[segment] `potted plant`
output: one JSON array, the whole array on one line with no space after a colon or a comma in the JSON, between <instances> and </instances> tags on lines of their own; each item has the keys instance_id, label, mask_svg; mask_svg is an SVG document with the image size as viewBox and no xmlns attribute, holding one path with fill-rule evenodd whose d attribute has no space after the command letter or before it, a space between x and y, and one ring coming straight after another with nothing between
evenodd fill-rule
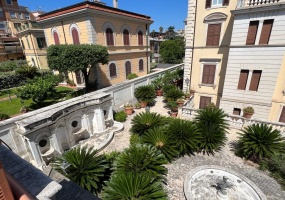
<instances>
[{"instance_id":1,"label":"potted plant","mask_svg":"<svg viewBox=\"0 0 285 200\"><path fill-rule=\"evenodd\" d=\"M185 100L189 100L191 95L189 94L191 93L186 92L188 93L185 93L184 97L185 95Z\"/></svg>"},{"instance_id":2,"label":"potted plant","mask_svg":"<svg viewBox=\"0 0 285 200\"><path fill-rule=\"evenodd\" d=\"M170 109L171 109L172 112L177 112L178 110L178 105L176 101L170 101L167 103L167 107Z\"/></svg>"},{"instance_id":3,"label":"potted plant","mask_svg":"<svg viewBox=\"0 0 285 200\"><path fill-rule=\"evenodd\" d=\"M138 99L141 104L141 107L144 108L148 105L154 104L155 101L154 100L156 96L155 90L153 86L151 85L144 85L136 88L134 94L137 99Z\"/></svg>"},{"instance_id":4,"label":"potted plant","mask_svg":"<svg viewBox=\"0 0 285 200\"><path fill-rule=\"evenodd\" d=\"M132 105L128 103L128 104L124 106L125 113L128 115L131 115L133 112L133 106Z\"/></svg>"},{"instance_id":5,"label":"potted plant","mask_svg":"<svg viewBox=\"0 0 285 200\"><path fill-rule=\"evenodd\" d=\"M178 107L180 107L181 108L184 104L184 99L178 99L177 102Z\"/></svg>"},{"instance_id":6,"label":"potted plant","mask_svg":"<svg viewBox=\"0 0 285 200\"><path fill-rule=\"evenodd\" d=\"M159 77L153 81L152 80L152 84L156 91L156 95L158 96L162 96L162 90L163 92L162 88L163 86L162 77Z\"/></svg>"},{"instance_id":7,"label":"potted plant","mask_svg":"<svg viewBox=\"0 0 285 200\"><path fill-rule=\"evenodd\" d=\"M141 104L139 102L135 104L135 109L140 109L141 108Z\"/></svg>"},{"instance_id":8,"label":"potted plant","mask_svg":"<svg viewBox=\"0 0 285 200\"><path fill-rule=\"evenodd\" d=\"M250 107L247 107L243 109L244 115L245 118L250 119L251 117L254 113L254 109L253 108L249 106Z\"/></svg>"},{"instance_id":9,"label":"potted plant","mask_svg":"<svg viewBox=\"0 0 285 200\"><path fill-rule=\"evenodd\" d=\"M167 101L176 101L184 96L184 94L180 89L176 88L171 88L173 89L169 89L164 95L164 96Z\"/></svg>"},{"instance_id":10,"label":"potted plant","mask_svg":"<svg viewBox=\"0 0 285 200\"><path fill-rule=\"evenodd\" d=\"M189 97L194 95L195 91L194 89L190 89L190 96Z\"/></svg>"},{"instance_id":11,"label":"potted plant","mask_svg":"<svg viewBox=\"0 0 285 200\"><path fill-rule=\"evenodd\" d=\"M128 75L127 78L129 80L130 80L134 79L138 77L138 75L134 73L132 73Z\"/></svg>"}]
</instances>

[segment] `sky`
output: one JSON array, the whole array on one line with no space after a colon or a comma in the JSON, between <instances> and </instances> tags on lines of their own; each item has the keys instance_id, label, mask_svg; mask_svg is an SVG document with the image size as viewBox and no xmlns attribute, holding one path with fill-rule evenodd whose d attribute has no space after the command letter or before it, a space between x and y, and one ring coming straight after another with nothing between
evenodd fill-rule
<instances>
[{"instance_id":1,"label":"sky","mask_svg":"<svg viewBox=\"0 0 285 200\"><path fill-rule=\"evenodd\" d=\"M184 22L187 16L187 8L188 0L127 0L118 0L118 8L124 10L150 16L154 22L150 27L150 31L154 30L158 32L161 25L166 31L169 26L174 26L176 30L184 29ZM45 0L41 1L37 0L18 0L18 4L22 6L27 6L30 11L42 10L45 11L51 11L78 3L82 2L84 0ZM113 0L100 0L108 6L113 6Z\"/></svg>"}]
</instances>

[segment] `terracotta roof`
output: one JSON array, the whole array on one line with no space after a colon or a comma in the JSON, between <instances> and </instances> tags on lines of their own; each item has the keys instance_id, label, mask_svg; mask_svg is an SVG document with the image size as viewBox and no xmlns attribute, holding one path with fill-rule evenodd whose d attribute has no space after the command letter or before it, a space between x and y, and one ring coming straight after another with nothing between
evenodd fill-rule
<instances>
[{"instance_id":1,"label":"terracotta roof","mask_svg":"<svg viewBox=\"0 0 285 200\"><path fill-rule=\"evenodd\" d=\"M75 11L76 11L87 8L100 11L107 12L111 13L128 17L140 19L145 20L152 22L151 17L146 15L135 13L123 10L116 8L111 7L100 4L93 2L86 1L66 7L59 9L46 13L39 15L38 21L43 21L41 20L47 19L58 16Z\"/></svg>"}]
</instances>

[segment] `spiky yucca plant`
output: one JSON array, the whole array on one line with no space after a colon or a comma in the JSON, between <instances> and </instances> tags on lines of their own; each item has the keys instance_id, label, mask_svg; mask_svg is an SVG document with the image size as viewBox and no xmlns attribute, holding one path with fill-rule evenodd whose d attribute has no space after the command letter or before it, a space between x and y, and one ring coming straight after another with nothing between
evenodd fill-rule
<instances>
[{"instance_id":1,"label":"spiky yucca plant","mask_svg":"<svg viewBox=\"0 0 285 200\"><path fill-rule=\"evenodd\" d=\"M156 127L147 131L145 135L142 136L142 142L149 144L155 147L163 153L169 162L179 155L179 153L175 142L172 138L170 134L167 134L164 128L165 127Z\"/></svg>"},{"instance_id":2,"label":"spiky yucca plant","mask_svg":"<svg viewBox=\"0 0 285 200\"><path fill-rule=\"evenodd\" d=\"M52 164L55 168L58 171L64 175L72 181L84 188L93 193L96 194L101 190L104 178L104 174L108 165L106 161L103 156L97 155L97 151L90 148L82 147L77 147L68 151L61 155L61 157L57 157ZM71 165L64 170L61 167L63 163L68 163Z\"/></svg>"},{"instance_id":3,"label":"spiky yucca plant","mask_svg":"<svg viewBox=\"0 0 285 200\"><path fill-rule=\"evenodd\" d=\"M164 155L159 151L155 148L145 144L141 145L142 144L137 144L139 145L133 146L125 150L118 156L116 160L115 165L116 170L127 172L125 173L132 172L141 174L145 173L149 174L159 179L164 179L164 177L167 173L167 169L163 165L167 164L167 161Z\"/></svg>"},{"instance_id":4,"label":"spiky yucca plant","mask_svg":"<svg viewBox=\"0 0 285 200\"><path fill-rule=\"evenodd\" d=\"M195 118L194 121L202 137L202 138L199 144L199 148L203 153L214 154L215 151L219 151L225 144L227 140L226 134L228 129L229 129L229 126L225 118L227 117L227 116L224 111L212 105L210 105L203 109L198 110L198 114Z\"/></svg>"},{"instance_id":5,"label":"spiky yucca plant","mask_svg":"<svg viewBox=\"0 0 285 200\"><path fill-rule=\"evenodd\" d=\"M277 130L272 128L272 126L269 126L265 124L254 124L244 128L239 134L240 136L238 143L239 143L239 146L242 156L257 162L261 160L263 158L268 158L274 155L274 153L284 152L284 137L281 136L280 131Z\"/></svg>"},{"instance_id":6,"label":"spiky yucca plant","mask_svg":"<svg viewBox=\"0 0 285 200\"><path fill-rule=\"evenodd\" d=\"M132 126L131 131L140 135L144 134L147 131L152 128L164 125L166 123L166 119L159 114L150 112L144 112L137 114L132 120Z\"/></svg>"},{"instance_id":7,"label":"spiky yucca plant","mask_svg":"<svg viewBox=\"0 0 285 200\"><path fill-rule=\"evenodd\" d=\"M149 104L153 104L155 103L154 99L156 98L156 95L154 87L151 85L142 85L144 86L140 86L136 88L134 94L136 98L140 101L143 101L148 103Z\"/></svg>"},{"instance_id":8,"label":"spiky yucca plant","mask_svg":"<svg viewBox=\"0 0 285 200\"><path fill-rule=\"evenodd\" d=\"M167 198L166 192L163 190L161 182L156 180L147 174L126 173L120 172L113 175L102 193L102 199L107 200L132 200L130 199L137 200L166 200Z\"/></svg>"},{"instance_id":9,"label":"spiky yucca plant","mask_svg":"<svg viewBox=\"0 0 285 200\"><path fill-rule=\"evenodd\" d=\"M198 147L197 145L200 141L201 140L201 136L196 127L195 124L190 121L183 120L179 119L173 119L169 126L167 130L167 132L171 137L171 138L178 148L179 152L181 156L185 154L191 154L195 151L196 151Z\"/></svg>"}]
</instances>

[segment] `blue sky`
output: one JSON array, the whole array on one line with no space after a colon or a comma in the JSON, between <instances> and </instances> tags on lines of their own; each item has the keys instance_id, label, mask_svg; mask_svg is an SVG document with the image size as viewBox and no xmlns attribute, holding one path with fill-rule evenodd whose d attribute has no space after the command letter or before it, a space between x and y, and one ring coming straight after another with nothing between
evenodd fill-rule
<instances>
[{"instance_id":1,"label":"blue sky","mask_svg":"<svg viewBox=\"0 0 285 200\"><path fill-rule=\"evenodd\" d=\"M174 26L176 30L180 29L184 29L184 25L183 21L186 19L187 13L187 8L188 0L140 0L142 1L136 0L118 0L118 4L120 9L126 10L146 15L151 16L154 21L150 28L150 31L154 30L159 31L158 27L162 26L166 30L170 26ZM78 3L84 0L45 0L41 1L37 0L18 0L19 5L26 6L32 11L40 9L46 11L50 11L67 6ZM112 0L100 0L108 6L113 6Z\"/></svg>"}]
</instances>

